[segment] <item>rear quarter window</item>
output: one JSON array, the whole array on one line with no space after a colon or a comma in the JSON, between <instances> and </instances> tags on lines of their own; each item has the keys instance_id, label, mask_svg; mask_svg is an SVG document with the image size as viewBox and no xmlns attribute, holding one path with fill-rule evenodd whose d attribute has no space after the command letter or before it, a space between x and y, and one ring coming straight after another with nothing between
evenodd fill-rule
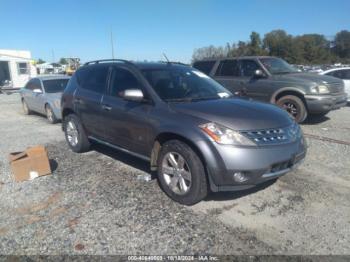
<instances>
[{"instance_id":1,"label":"rear quarter window","mask_svg":"<svg viewBox=\"0 0 350 262\"><path fill-rule=\"evenodd\" d=\"M108 72L108 66L94 66L96 67L91 67L81 68L77 73L77 80L80 87L84 89L92 91L98 93L103 93L106 87L107 78Z\"/></svg>"},{"instance_id":2,"label":"rear quarter window","mask_svg":"<svg viewBox=\"0 0 350 262\"><path fill-rule=\"evenodd\" d=\"M216 61L198 61L193 64L193 67L206 74L207 74L208 76L211 71Z\"/></svg>"}]
</instances>

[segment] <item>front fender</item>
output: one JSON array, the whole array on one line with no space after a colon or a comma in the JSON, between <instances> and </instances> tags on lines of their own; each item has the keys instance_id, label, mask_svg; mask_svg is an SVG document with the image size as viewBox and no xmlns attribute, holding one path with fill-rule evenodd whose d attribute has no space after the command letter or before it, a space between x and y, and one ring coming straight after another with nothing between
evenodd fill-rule
<instances>
[{"instance_id":1,"label":"front fender","mask_svg":"<svg viewBox=\"0 0 350 262\"><path fill-rule=\"evenodd\" d=\"M284 92L288 92L289 91L298 93L303 96L306 94L305 90L302 89L304 88L290 87L289 86L287 87L280 88L273 93L270 99L270 103L276 103L276 97L280 94Z\"/></svg>"}]
</instances>

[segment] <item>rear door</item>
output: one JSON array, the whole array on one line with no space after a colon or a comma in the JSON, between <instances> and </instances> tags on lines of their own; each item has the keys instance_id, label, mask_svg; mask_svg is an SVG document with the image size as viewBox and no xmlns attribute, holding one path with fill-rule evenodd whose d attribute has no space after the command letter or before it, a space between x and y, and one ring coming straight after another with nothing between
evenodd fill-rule
<instances>
[{"instance_id":1,"label":"rear door","mask_svg":"<svg viewBox=\"0 0 350 262\"><path fill-rule=\"evenodd\" d=\"M106 131L106 139L108 142L136 153L146 156L150 154L148 143L149 131L151 127L149 115L150 111L153 109L153 105L149 99L147 94L142 84L139 76L125 67L121 66L114 66L111 71L110 84L108 94L103 97L102 102L103 118L102 116L103 125ZM141 89L147 101L140 102L132 101L128 101L122 98L122 92L127 89Z\"/></svg>"},{"instance_id":2,"label":"rear door","mask_svg":"<svg viewBox=\"0 0 350 262\"><path fill-rule=\"evenodd\" d=\"M241 79L240 74L238 60L234 59L229 59L231 60L224 60L220 61L220 62L215 73L214 78L217 81L229 90L236 95L241 95L242 90L242 86L240 84Z\"/></svg>"},{"instance_id":3,"label":"rear door","mask_svg":"<svg viewBox=\"0 0 350 262\"><path fill-rule=\"evenodd\" d=\"M28 91L26 98L25 98L27 102L30 109L34 110L34 111L42 113L41 107L40 106L40 102L42 99L44 94L43 91L42 85L40 80L36 78L30 80L30 83ZM37 89L37 90L41 90L41 93L32 92Z\"/></svg>"},{"instance_id":4,"label":"rear door","mask_svg":"<svg viewBox=\"0 0 350 262\"><path fill-rule=\"evenodd\" d=\"M258 78L254 77L255 70L260 70L264 71L257 61L250 59L243 59L239 61L241 76L239 82L240 87L242 92L247 96L256 100L262 101L269 102L270 94L269 90L268 83L265 78Z\"/></svg>"},{"instance_id":5,"label":"rear door","mask_svg":"<svg viewBox=\"0 0 350 262\"><path fill-rule=\"evenodd\" d=\"M102 98L106 91L108 71L109 69L108 65L100 64L102 65L96 65L84 67L80 69L77 73L77 78L79 85L79 87L75 93L73 100L74 105L75 109L79 116L88 135L91 135L97 138L104 139L104 128L101 121L101 112L102 114L101 104Z\"/></svg>"}]
</instances>

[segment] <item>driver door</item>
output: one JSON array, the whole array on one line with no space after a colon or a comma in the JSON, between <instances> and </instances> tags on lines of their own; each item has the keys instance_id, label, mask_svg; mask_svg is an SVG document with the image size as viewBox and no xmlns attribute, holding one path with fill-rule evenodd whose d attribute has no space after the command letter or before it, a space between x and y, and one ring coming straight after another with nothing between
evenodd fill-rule
<instances>
[{"instance_id":1,"label":"driver door","mask_svg":"<svg viewBox=\"0 0 350 262\"><path fill-rule=\"evenodd\" d=\"M111 73L110 77L108 94L103 97L101 105L102 113L102 124L105 129L105 135L107 142L112 144L142 155L149 156L149 151L148 140L151 127L151 120L148 116L153 108L153 104L147 99L147 95L137 76L128 69L120 66L111 67ZM141 102L135 101L128 101L123 98L123 92L127 89L141 89L146 100Z\"/></svg>"},{"instance_id":2,"label":"driver door","mask_svg":"<svg viewBox=\"0 0 350 262\"><path fill-rule=\"evenodd\" d=\"M268 83L265 78L259 77L255 77L255 71L260 70L264 71L261 67L255 60L251 59L243 59L239 61L241 74L240 81L239 85L240 85L242 90L244 90L245 95L255 100L269 102L269 98Z\"/></svg>"}]
</instances>

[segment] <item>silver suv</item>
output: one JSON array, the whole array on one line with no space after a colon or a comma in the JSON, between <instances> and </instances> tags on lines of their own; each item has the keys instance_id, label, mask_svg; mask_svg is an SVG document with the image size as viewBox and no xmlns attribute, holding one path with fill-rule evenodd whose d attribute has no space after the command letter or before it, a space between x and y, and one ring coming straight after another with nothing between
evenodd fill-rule
<instances>
[{"instance_id":1,"label":"silver suv","mask_svg":"<svg viewBox=\"0 0 350 262\"><path fill-rule=\"evenodd\" d=\"M133 63L123 60L92 61L83 66L73 75L62 96L62 106L63 128L68 145L74 152L83 152L88 150L92 141L102 143L150 162L150 169L156 171L161 186L165 193L174 200L187 205L195 204L206 196L209 190L214 191L240 190L251 188L258 184L285 174L301 162L306 152L305 142L299 125L284 111L273 105L234 98L229 91L206 75L191 67L174 63Z\"/></svg>"}]
</instances>

